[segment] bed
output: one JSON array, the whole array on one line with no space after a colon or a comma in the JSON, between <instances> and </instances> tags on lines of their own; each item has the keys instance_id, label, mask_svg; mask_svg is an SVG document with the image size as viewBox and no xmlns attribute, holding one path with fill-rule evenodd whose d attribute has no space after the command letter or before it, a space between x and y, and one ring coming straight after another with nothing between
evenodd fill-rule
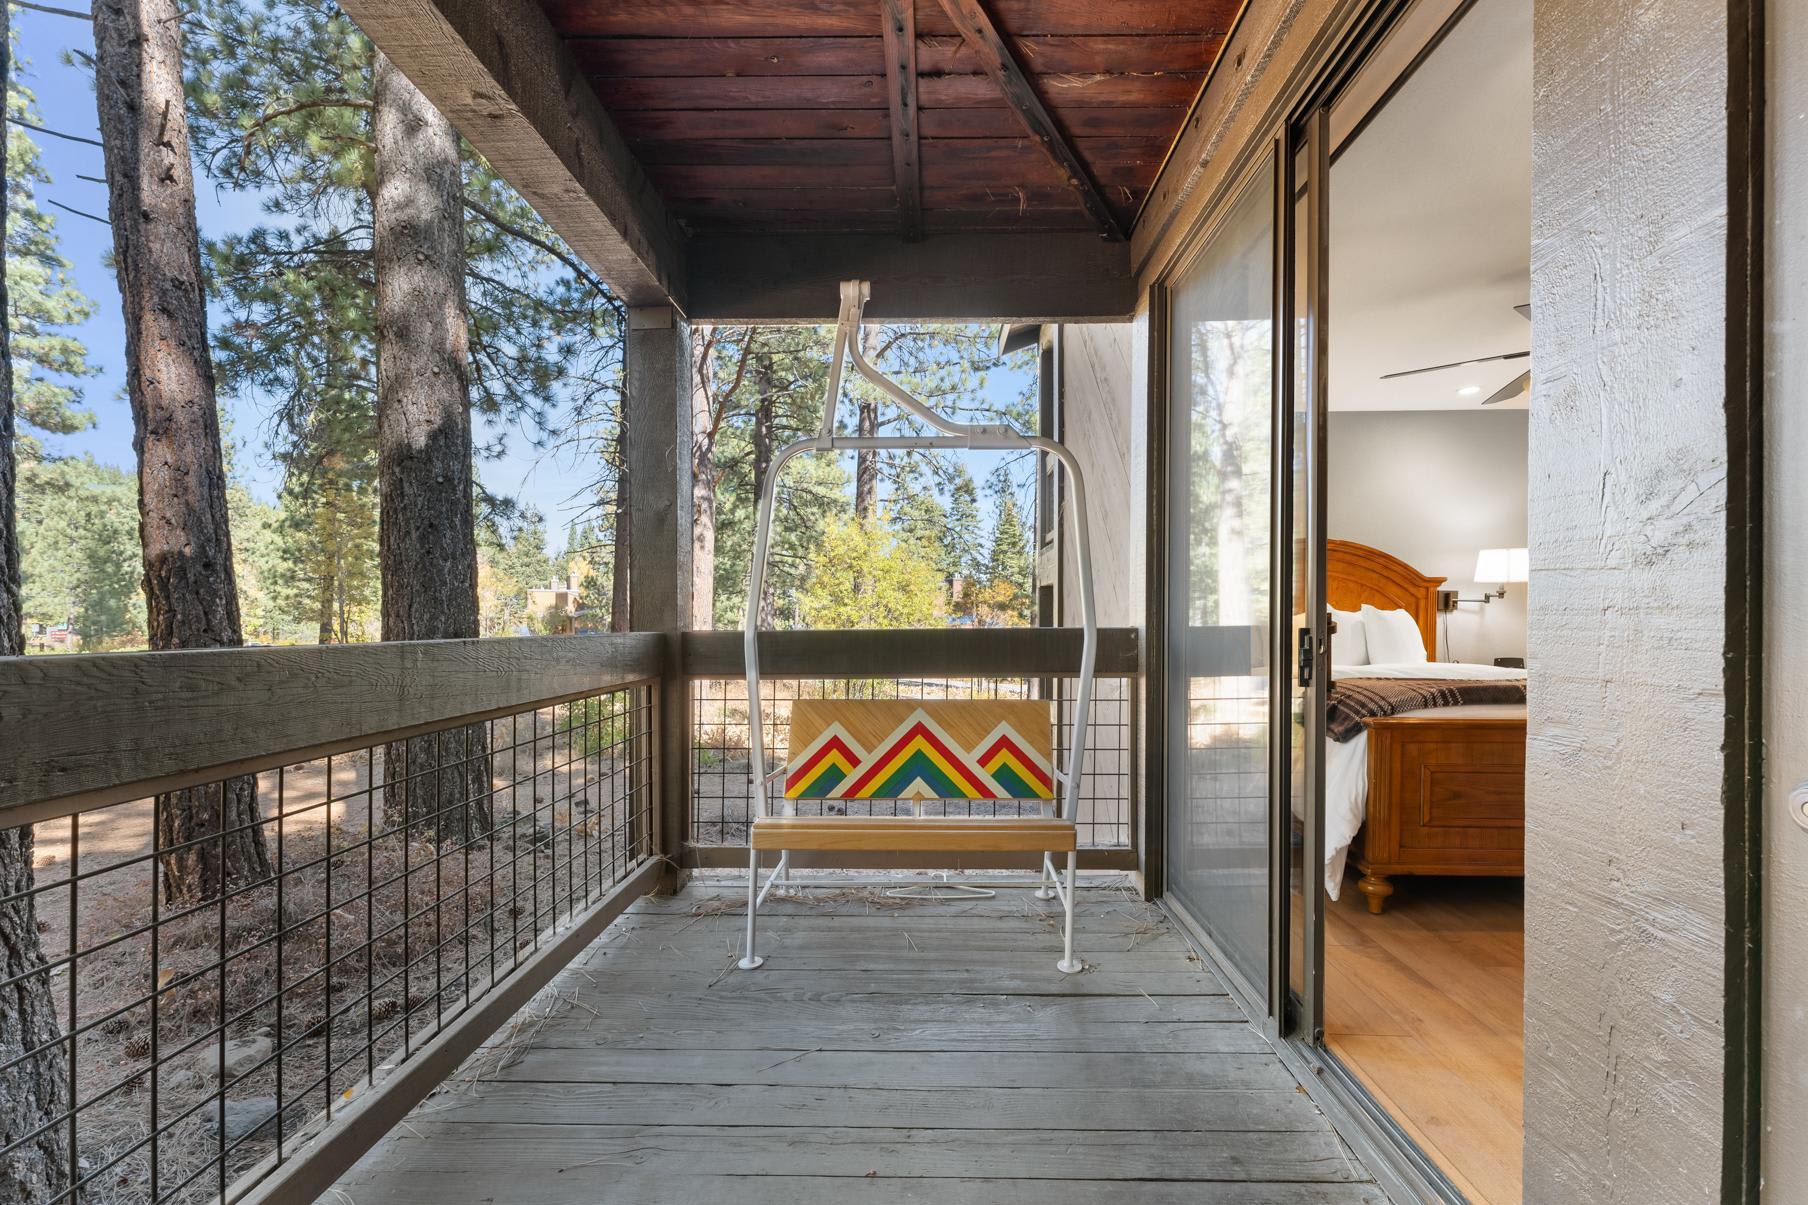
<instances>
[{"instance_id":1,"label":"bed","mask_svg":"<svg viewBox=\"0 0 1808 1205\"><path fill-rule=\"evenodd\" d=\"M1326 742L1326 887L1334 900L1343 882L1346 858L1362 875L1357 884L1371 912L1379 914L1394 889L1391 878L1411 874L1521 876L1524 872L1525 705L1511 703L1432 708L1363 720L1364 732L1345 742ZM1332 540L1327 544L1327 601L1334 611L1358 612L1364 604L1386 611L1404 610L1419 629L1428 661L1414 664L1338 665L1338 637L1332 639L1333 683L1342 678L1524 679L1524 670L1436 661L1436 594L1445 579L1425 575L1386 552L1357 543Z\"/></svg>"}]
</instances>

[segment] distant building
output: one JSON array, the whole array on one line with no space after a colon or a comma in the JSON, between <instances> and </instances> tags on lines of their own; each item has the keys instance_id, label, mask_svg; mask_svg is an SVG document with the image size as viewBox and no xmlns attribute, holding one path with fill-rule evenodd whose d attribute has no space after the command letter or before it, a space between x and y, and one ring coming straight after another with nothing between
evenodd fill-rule
<instances>
[{"instance_id":1,"label":"distant building","mask_svg":"<svg viewBox=\"0 0 1808 1205\"><path fill-rule=\"evenodd\" d=\"M527 592L527 613L535 629L550 635L568 635L574 632L573 617L579 613L582 603L582 593L579 575L575 570L570 570L564 583L553 581L542 587L530 587Z\"/></svg>"}]
</instances>

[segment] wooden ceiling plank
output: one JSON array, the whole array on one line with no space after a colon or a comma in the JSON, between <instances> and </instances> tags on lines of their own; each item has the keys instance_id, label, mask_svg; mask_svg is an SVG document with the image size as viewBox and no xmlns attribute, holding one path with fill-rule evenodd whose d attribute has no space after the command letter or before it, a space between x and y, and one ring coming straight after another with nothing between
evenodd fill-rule
<instances>
[{"instance_id":1,"label":"wooden ceiling plank","mask_svg":"<svg viewBox=\"0 0 1808 1205\"><path fill-rule=\"evenodd\" d=\"M753 109L745 110L637 110L618 113L617 123L630 142L672 140L696 137L806 140L819 139L884 139L889 137L889 116L881 110ZM1019 131L1015 128L990 130L997 136L1013 136ZM1144 134L1143 128L1123 128L1104 132Z\"/></svg>"},{"instance_id":2,"label":"wooden ceiling plank","mask_svg":"<svg viewBox=\"0 0 1808 1205\"><path fill-rule=\"evenodd\" d=\"M1200 73L1074 73L1042 74L1029 77L1032 88L1058 114L1067 108L1120 106L1182 108L1190 104L1204 78ZM923 75L921 83L922 108L990 107L999 104L998 85L985 74ZM1177 125L1181 115L1176 112L1170 120Z\"/></svg>"},{"instance_id":3,"label":"wooden ceiling plank","mask_svg":"<svg viewBox=\"0 0 1808 1205\"><path fill-rule=\"evenodd\" d=\"M1004 42L981 0L941 0L941 7L973 49L1038 146L1061 171L1104 237L1115 242L1125 240L1126 230L1104 198L1085 163L1079 157L1025 75L1009 47Z\"/></svg>"},{"instance_id":4,"label":"wooden ceiling plank","mask_svg":"<svg viewBox=\"0 0 1808 1205\"><path fill-rule=\"evenodd\" d=\"M611 0L543 0L543 6L553 23L566 37L698 38L770 37L776 29L791 37L871 37L873 0ZM998 20L1019 35L1114 35L1119 36L1224 35L1237 11L1239 0L996 0ZM932 5L924 5L918 20L919 36L954 35L959 29Z\"/></svg>"},{"instance_id":5,"label":"wooden ceiling plank","mask_svg":"<svg viewBox=\"0 0 1808 1205\"><path fill-rule=\"evenodd\" d=\"M677 188L780 188L852 186L880 188L888 192L893 187L889 164L845 165L800 164L769 165L676 164L648 166L649 174L662 191Z\"/></svg>"},{"instance_id":6,"label":"wooden ceiling plank","mask_svg":"<svg viewBox=\"0 0 1808 1205\"><path fill-rule=\"evenodd\" d=\"M919 162L917 48L915 21L915 0L880 0L893 170L900 233L906 242L917 242L924 236Z\"/></svg>"},{"instance_id":7,"label":"wooden ceiling plank","mask_svg":"<svg viewBox=\"0 0 1808 1205\"><path fill-rule=\"evenodd\" d=\"M884 73L883 39L875 34L864 37L634 38L572 38L568 43L578 64L593 77L772 77L876 75Z\"/></svg>"},{"instance_id":8,"label":"wooden ceiling plank","mask_svg":"<svg viewBox=\"0 0 1808 1205\"><path fill-rule=\"evenodd\" d=\"M343 9L488 162L545 218L622 300L631 305L684 304L685 238L545 14L536 5L508 6L465 3L460 0L345 0Z\"/></svg>"},{"instance_id":9,"label":"wooden ceiling plank","mask_svg":"<svg viewBox=\"0 0 1808 1205\"><path fill-rule=\"evenodd\" d=\"M1015 38L1016 53L1027 68L1042 74L1068 73L1087 74L1135 71L1141 73L1202 72L1209 66L1221 39L1207 35L1182 34L1178 35L1146 35L1032 36ZM983 70L960 35L920 36L918 50L919 71L925 74L956 74Z\"/></svg>"},{"instance_id":10,"label":"wooden ceiling plank","mask_svg":"<svg viewBox=\"0 0 1808 1205\"><path fill-rule=\"evenodd\" d=\"M886 110L887 104L884 74L858 76L736 77L597 77L590 82L611 113L638 110L714 110L718 109L806 107Z\"/></svg>"},{"instance_id":11,"label":"wooden ceiling plank","mask_svg":"<svg viewBox=\"0 0 1808 1205\"><path fill-rule=\"evenodd\" d=\"M851 110L889 110L891 71L882 74L833 76L765 77L592 77L591 86L611 112L809 108ZM1031 77L1032 86L1058 116L1071 109L1113 106L1182 109L1191 104L1203 77L1196 73L1118 74L1048 74ZM922 110L1000 106L999 86L986 74L919 75L915 91ZM1171 113L1170 123L1177 126L1183 114Z\"/></svg>"},{"instance_id":12,"label":"wooden ceiling plank","mask_svg":"<svg viewBox=\"0 0 1808 1205\"><path fill-rule=\"evenodd\" d=\"M878 110L752 109L748 110L631 110L616 114L617 125L632 144L653 141L669 142L689 138L763 139L889 139L890 130L888 113ZM1173 109L1105 106L1056 109L1057 115L1069 133L1082 143L1088 137L1168 139L1180 117ZM1000 100L993 108L921 109L917 118L919 140L1021 139L1023 127Z\"/></svg>"},{"instance_id":13,"label":"wooden ceiling plank","mask_svg":"<svg viewBox=\"0 0 1808 1205\"><path fill-rule=\"evenodd\" d=\"M622 38L572 38L567 43L578 65L591 77L738 77L872 75L883 74L885 54L881 36L862 37ZM1014 45L1025 66L1038 73L1201 72L1209 66L1221 40L1205 34L1103 35L1018 37ZM981 73L981 68L959 34L918 37L918 69L923 75Z\"/></svg>"},{"instance_id":14,"label":"wooden ceiling plank","mask_svg":"<svg viewBox=\"0 0 1808 1205\"><path fill-rule=\"evenodd\" d=\"M1166 139L1171 137L1182 115L1174 109L1124 106L1056 108L1057 115L1072 138L1097 137ZM919 119L919 136L926 140L949 140L1015 138L1021 135L1022 127L1017 118L1000 100L991 108L924 108Z\"/></svg>"},{"instance_id":15,"label":"wooden ceiling plank","mask_svg":"<svg viewBox=\"0 0 1808 1205\"><path fill-rule=\"evenodd\" d=\"M895 201L890 187L845 187L836 185L772 188L725 185L672 185L663 191L671 211L686 217L707 212L757 211L850 212L892 212ZM926 211L1014 212L1025 216L1043 210L1082 213L1069 190L1057 185L947 185L923 189L922 199Z\"/></svg>"}]
</instances>

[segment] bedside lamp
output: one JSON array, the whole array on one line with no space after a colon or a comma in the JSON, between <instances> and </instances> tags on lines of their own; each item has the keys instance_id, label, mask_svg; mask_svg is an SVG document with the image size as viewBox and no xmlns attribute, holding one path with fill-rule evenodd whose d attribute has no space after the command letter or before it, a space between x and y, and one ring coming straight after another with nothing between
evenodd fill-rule
<instances>
[{"instance_id":1,"label":"bedside lamp","mask_svg":"<svg viewBox=\"0 0 1808 1205\"><path fill-rule=\"evenodd\" d=\"M1477 583L1497 583L1499 590L1485 592L1481 599L1460 601L1480 601L1484 604L1506 596L1505 585L1509 583L1526 583L1529 579L1529 557L1527 548L1482 549L1478 554L1474 578Z\"/></svg>"}]
</instances>

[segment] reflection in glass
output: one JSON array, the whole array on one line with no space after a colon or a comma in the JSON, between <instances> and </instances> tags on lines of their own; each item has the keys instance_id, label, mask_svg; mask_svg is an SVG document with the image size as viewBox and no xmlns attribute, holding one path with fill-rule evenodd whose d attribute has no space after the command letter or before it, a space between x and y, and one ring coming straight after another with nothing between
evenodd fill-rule
<instances>
[{"instance_id":1,"label":"reflection in glass","mask_svg":"<svg viewBox=\"0 0 1808 1205\"><path fill-rule=\"evenodd\" d=\"M1249 185L1199 258L1172 291L1170 477L1173 494L1168 613L1171 623L1169 748L1175 751L1169 799L1169 886L1258 993L1268 981L1268 879L1270 555L1273 406L1272 173L1264 171Z\"/></svg>"}]
</instances>

